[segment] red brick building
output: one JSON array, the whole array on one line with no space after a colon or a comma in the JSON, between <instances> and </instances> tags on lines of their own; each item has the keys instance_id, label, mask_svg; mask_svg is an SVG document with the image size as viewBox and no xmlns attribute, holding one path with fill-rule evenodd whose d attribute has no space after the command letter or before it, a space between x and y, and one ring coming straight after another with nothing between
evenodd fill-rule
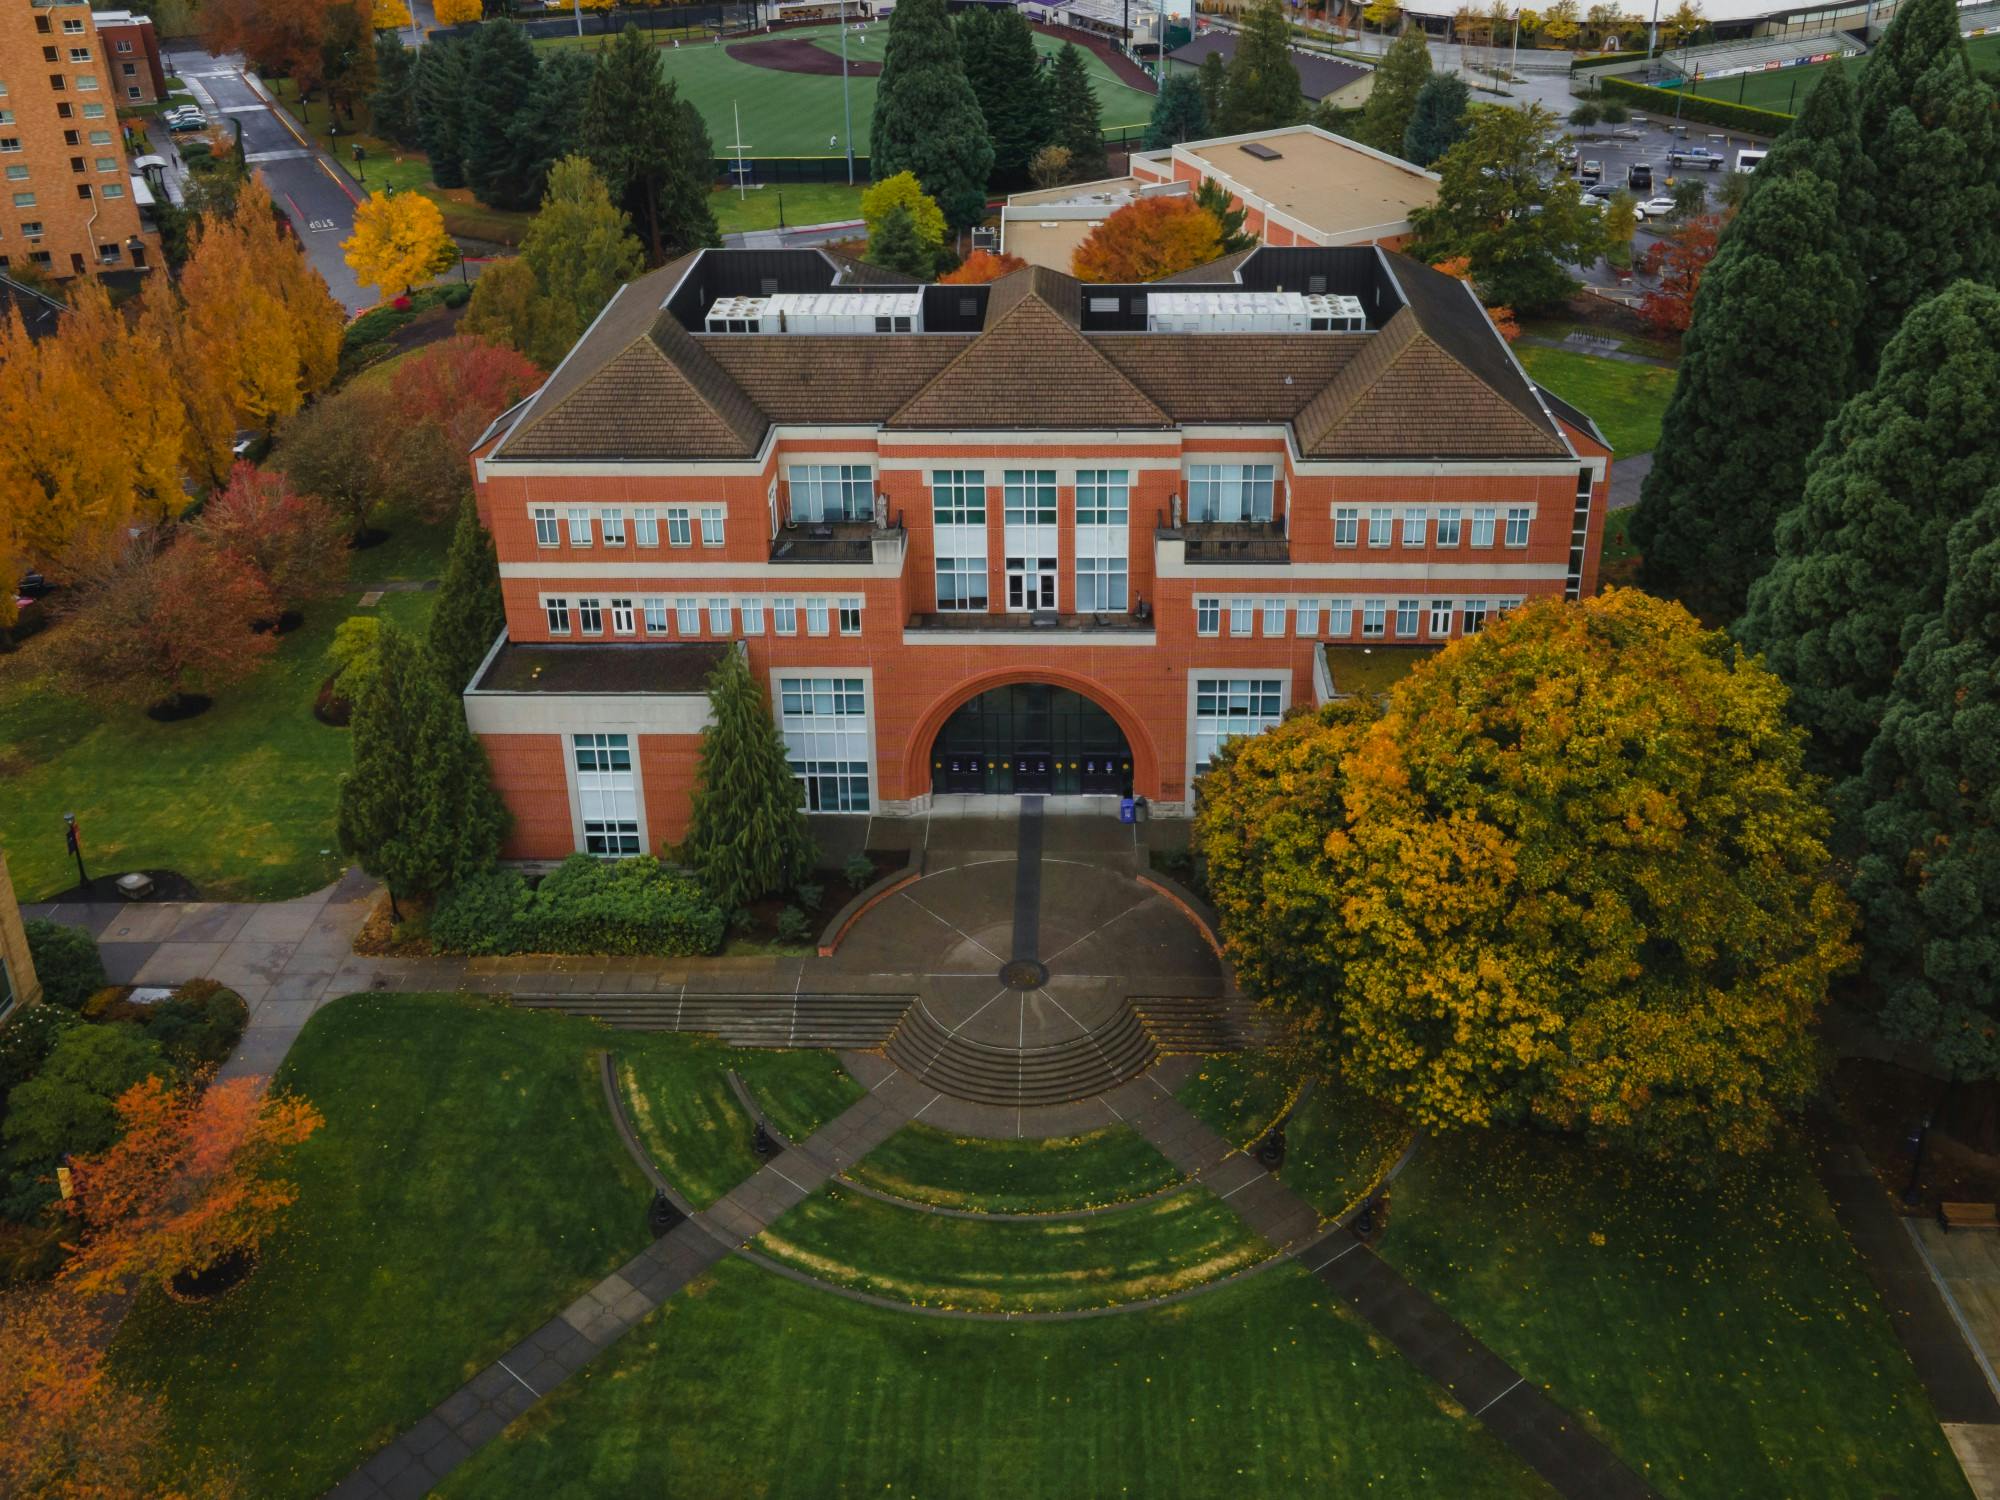
<instances>
[{"instance_id":1,"label":"red brick building","mask_svg":"<svg viewBox=\"0 0 2000 1500\"><path fill-rule=\"evenodd\" d=\"M811 807L823 811L915 811L949 791L1144 794L1163 813L1185 811L1214 745L1339 691L1324 644L1431 644L1467 632L1523 598L1594 591L1610 455L1588 421L1533 386L1463 284L1374 247L1261 249L1163 284L1101 287L1032 267L987 287L911 286L817 251L705 251L625 286L539 392L496 421L475 452L480 509L497 542L509 627L466 690L466 711L516 819L511 856L650 851L684 832L708 668L736 645L765 684Z\"/></svg>"},{"instance_id":2,"label":"red brick building","mask_svg":"<svg viewBox=\"0 0 2000 1500\"><path fill-rule=\"evenodd\" d=\"M95 12L95 23L113 90L120 105L152 104L166 97L167 88L155 26L149 17L122 10L102 10Z\"/></svg>"}]
</instances>

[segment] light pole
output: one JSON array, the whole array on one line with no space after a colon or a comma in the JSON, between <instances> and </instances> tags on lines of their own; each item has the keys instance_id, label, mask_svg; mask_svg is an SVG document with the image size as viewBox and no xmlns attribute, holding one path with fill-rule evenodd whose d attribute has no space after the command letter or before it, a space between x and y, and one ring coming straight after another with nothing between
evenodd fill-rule
<instances>
[{"instance_id":1,"label":"light pole","mask_svg":"<svg viewBox=\"0 0 2000 1500\"><path fill-rule=\"evenodd\" d=\"M80 885L87 887L89 882L80 846L80 830L75 814L67 811L64 816L67 851L74 857L78 871Z\"/></svg>"},{"instance_id":2,"label":"light pole","mask_svg":"<svg viewBox=\"0 0 2000 1500\"><path fill-rule=\"evenodd\" d=\"M848 185L853 187L855 179L854 154L852 144L852 123L849 84L847 4L843 1L839 8L839 27L841 43L843 110L843 140L846 156Z\"/></svg>"}]
</instances>

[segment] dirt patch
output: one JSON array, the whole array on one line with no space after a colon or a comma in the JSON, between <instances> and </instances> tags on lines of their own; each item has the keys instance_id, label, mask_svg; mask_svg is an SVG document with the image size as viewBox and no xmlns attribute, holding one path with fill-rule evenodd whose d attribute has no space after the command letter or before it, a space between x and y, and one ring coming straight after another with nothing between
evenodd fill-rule
<instances>
[{"instance_id":1,"label":"dirt patch","mask_svg":"<svg viewBox=\"0 0 2000 1500\"><path fill-rule=\"evenodd\" d=\"M783 37L766 40L732 44L725 48L726 54L734 60L752 66L776 71L821 76L839 76L842 70L840 58L814 41ZM874 77L882 73L882 63L849 58L848 71L852 77Z\"/></svg>"}]
</instances>

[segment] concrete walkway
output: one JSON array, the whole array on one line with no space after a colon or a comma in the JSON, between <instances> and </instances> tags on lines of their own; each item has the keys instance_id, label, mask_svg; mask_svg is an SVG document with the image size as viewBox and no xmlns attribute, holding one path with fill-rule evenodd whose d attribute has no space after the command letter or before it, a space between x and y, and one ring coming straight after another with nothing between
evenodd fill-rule
<instances>
[{"instance_id":1,"label":"concrete walkway","mask_svg":"<svg viewBox=\"0 0 2000 1500\"><path fill-rule=\"evenodd\" d=\"M687 1284L910 1122L937 1095L897 1073L803 1143L788 1148L713 1206L685 1220L512 1347L346 1478L330 1494L338 1500L398 1500L423 1494Z\"/></svg>"}]
</instances>

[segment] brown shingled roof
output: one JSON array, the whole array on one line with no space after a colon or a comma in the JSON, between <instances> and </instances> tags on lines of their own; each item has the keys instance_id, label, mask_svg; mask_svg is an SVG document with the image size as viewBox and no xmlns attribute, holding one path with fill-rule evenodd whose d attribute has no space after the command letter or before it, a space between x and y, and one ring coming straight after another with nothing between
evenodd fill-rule
<instances>
[{"instance_id":1,"label":"brown shingled roof","mask_svg":"<svg viewBox=\"0 0 2000 1500\"><path fill-rule=\"evenodd\" d=\"M1220 362L1214 344L1145 333L1085 334L1086 341L1162 409L1181 422L1267 422L1292 419L1373 341L1369 335L1314 334L1230 334Z\"/></svg>"},{"instance_id":2,"label":"brown shingled roof","mask_svg":"<svg viewBox=\"0 0 2000 1500\"><path fill-rule=\"evenodd\" d=\"M697 336L695 340L771 420L782 423L880 423L891 417L973 341L974 335L935 334L908 338L887 338L870 335L818 335L806 337Z\"/></svg>"}]
</instances>

